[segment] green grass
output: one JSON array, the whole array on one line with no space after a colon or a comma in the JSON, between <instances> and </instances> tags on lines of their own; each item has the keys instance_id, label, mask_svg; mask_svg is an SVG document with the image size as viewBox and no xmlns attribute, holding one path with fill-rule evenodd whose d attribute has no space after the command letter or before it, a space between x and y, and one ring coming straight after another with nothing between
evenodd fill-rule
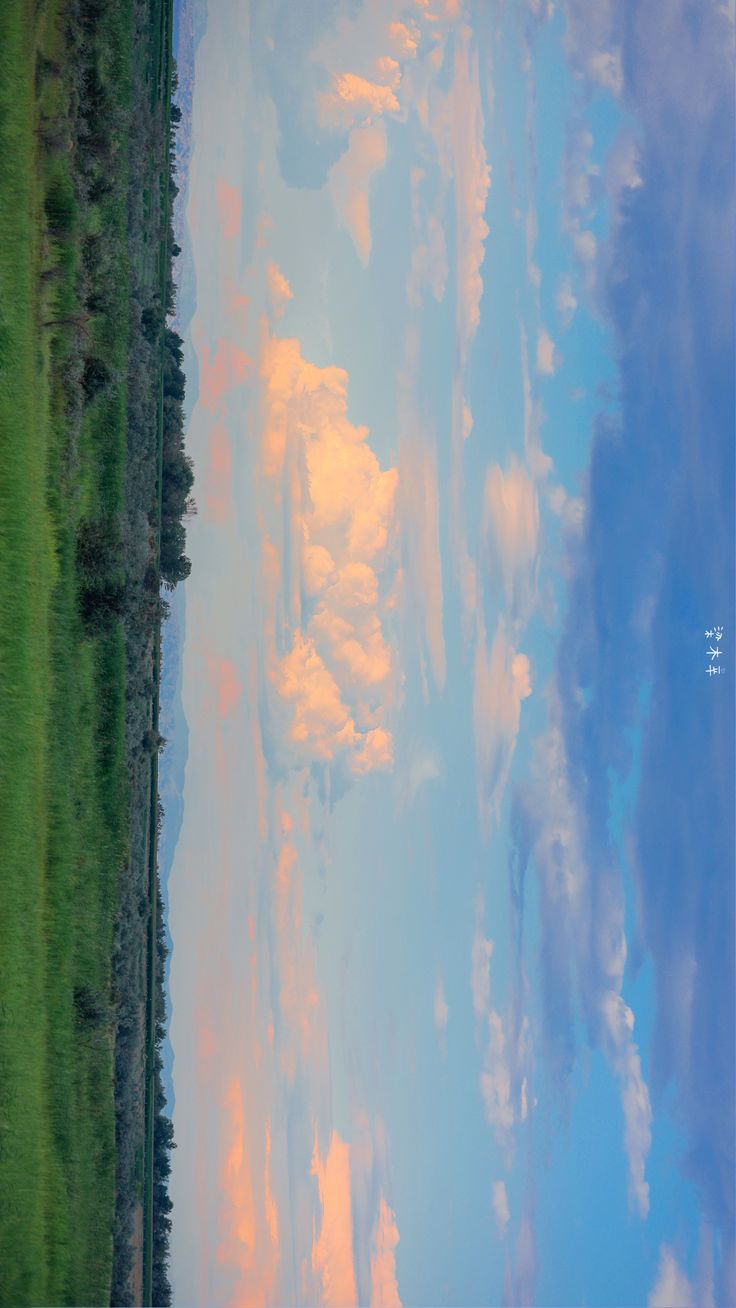
<instances>
[{"instance_id":1,"label":"green grass","mask_svg":"<svg viewBox=\"0 0 736 1308\"><path fill-rule=\"evenodd\" d=\"M125 451L125 386L119 382L86 412L79 434L70 429L64 402L64 370L74 350L74 332L65 319L77 308L77 280L83 221L72 203L63 243L48 238L48 196L61 194L69 180L67 159L45 156L34 128L44 107L61 112L69 95L62 76L51 78L35 97L36 50L58 55L59 29L55 5L6 0L0 6L0 564L0 841L3 897L0 929L0 1302L8 1305L109 1302L115 1176L112 1027L103 1017L80 1023L74 992L83 991L104 1001L110 997L112 937L126 825L124 716L125 664L121 632L90 638L78 617L75 541L79 518L93 507L120 508ZM117 315L90 327L125 373L127 294L124 265L117 290ZM108 232L125 245L124 215L102 214ZM110 23L124 33L125 7L114 6ZM48 269L56 270L55 281L41 281Z\"/></svg>"}]
</instances>

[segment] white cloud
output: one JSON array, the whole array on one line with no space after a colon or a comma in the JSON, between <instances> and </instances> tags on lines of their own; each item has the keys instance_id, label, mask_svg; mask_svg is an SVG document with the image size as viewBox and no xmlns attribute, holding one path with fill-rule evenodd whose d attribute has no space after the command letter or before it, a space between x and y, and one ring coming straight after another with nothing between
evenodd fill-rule
<instances>
[{"instance_id":1,"label":"white cloud","mask_svg":"<svg viewBox=\"0 0 736 1308\"><path fill-rule=\"evenodd\" d=\"M493 941L484 937L483 930L484 902L482 896L478 894L475 907L475 926L471 951L471 987L474 1013L478 1024L484 1022L490 1007L490 963L493 952Z\"/></svg>"},{"instance_id":2,"label":"white cloud","mask_svg":"<svg viewBox=\"0 0 736 1308\"><path fill-rule=\"evenodd\" d=\"M438 1044L443 1056L446 1057L446 1031L449 1014L449 1008L446 1001L442 976L438 975L436 984L433 1008L433 1018Z\"/></svg>"},{"instance_id":3,"label":"white cloud","mask_svg":"<svg viewBox=\"0 0 736 1308\"><path fill-rule=\"evenodd\" d=\"M348 148L330 170L328 176L328 187L340 219L349 231L359 257L364 266L369 262L372 244L369 204L369 189L373 176L383 168L387 153L386 133L383 121L371 125L355 128L350 132Z\"/></svg>"},{"instance_id":4,"label":"white cloud","mask_svg":"<svg viewBox=\"0 0 736 1308\"><path fill-rule=\"evenodd\" d=\"M484 621L480 616L474 670L473 719L475 742L479 813L484 834L488 839L493 818L500 823L502 801L508 779L520 725L522 703L532 692L529 657L515 649L507 631L503 617L499 619L490 652L486 650Z\"/></svg>"},{"instance_id":5,"label":"white cloud","mask_svg":"<svg viewBox=\"0 0 736 1308\"><path fill-rule=\"evenodd\" d=\"M647 1308L705 1308L700 1304L696 1304L688 1277L680 1266L672 1249L669 1245L663 1243L660 1247L660 1260L658 1278L649 1296Z\"/></svg>"},{"instance_id":6,"label":"white cloud","mask_svg":"<svg viewBox=\"0 0 736 1308\"><path fill-rule=\"evenodd\" d=\"M554 343L546 330L542 329L539 334L537 345L537 371L544 376L552 376L558 365L558 359Z\"/></svg>"},{"instance_id":7,"label":"white cloud","mask_svg":"<svg viewBox=\"0 0 736 1308\"><path fill-rule=\"evenodd\" d=\"M492 1193L492 1205L496 1220L498 1239L505 1239L510 1220L510 1212L505 1182L501 1180L493 1182Z\"/></svg>"},{"instance_id":8,"label":"white cloud","mask_svg":"<svg viewBox=\"0 0 736 1308\"><path fill-rule=\"evenodd\" d=\"M557 309L564 327L569 326L577 308L578 302L572 288L570 277L564 277L559 286L555 301Z\"/></svg>"}]
</instances>

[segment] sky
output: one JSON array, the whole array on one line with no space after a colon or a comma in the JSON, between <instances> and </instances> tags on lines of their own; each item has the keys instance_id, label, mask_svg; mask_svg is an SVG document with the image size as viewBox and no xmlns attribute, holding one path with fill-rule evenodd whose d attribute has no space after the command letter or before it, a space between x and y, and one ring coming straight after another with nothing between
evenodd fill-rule
<instances>
[{"instance_id":1,"label":"sky","mask_svg":"<svg viewBox=\"0 0 736 1308\"><path fill-rule=\"evenodd\" d=\"M189 423L198 515L187 524L191 569L167 646L166 863L173 1121L171 1276L177 1305L637 1305L702 1308L736 1303L734 1180L734 229L733 6L709 0L309 0L182 0L177 10L181 98L178 327L185 338Z\"/></svg>"}]
</instances>

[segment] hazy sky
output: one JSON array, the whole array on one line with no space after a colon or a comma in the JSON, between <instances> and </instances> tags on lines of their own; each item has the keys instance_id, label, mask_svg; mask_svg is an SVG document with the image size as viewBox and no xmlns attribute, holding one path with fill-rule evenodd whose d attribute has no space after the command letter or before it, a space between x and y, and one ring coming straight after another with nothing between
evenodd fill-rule
<instances>
[{"instance_id":1,"label":"hazy sky","mask_svg":"<svg viewBox=\"0 0 736 1308\"><path fill-rule=\"evenodd\" d=\"M182 706L189 732L182 824L169 881L174 1115L172 1274L177 1304L718 1305L734 1301L734 741L733 10L706 0L506 0L190 0L181 19L204 31L185 77L193 81L184 261L196 304L186 330L198 515L189 526Z\"/></svg>"}]
</instances>

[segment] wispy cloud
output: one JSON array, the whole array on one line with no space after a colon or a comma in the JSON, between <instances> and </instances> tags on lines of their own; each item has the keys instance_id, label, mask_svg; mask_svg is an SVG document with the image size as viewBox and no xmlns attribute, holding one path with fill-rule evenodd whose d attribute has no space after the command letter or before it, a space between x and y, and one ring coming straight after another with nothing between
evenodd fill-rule
<instances>
[{"instance_id":1,"label":"wispy cloud","mask_svg":"<svg viewBox=\"0 0 736 1308\"><path fill-rule=\"evenodd\" d=\"M439 974L437 980L435 990L433 1010L433 1018L438 1045L442 1054L443 1058L447 1056L446 1035L449 1013L449 1008L445 997L443 977Z\"/></svg>"}]
</instances>

